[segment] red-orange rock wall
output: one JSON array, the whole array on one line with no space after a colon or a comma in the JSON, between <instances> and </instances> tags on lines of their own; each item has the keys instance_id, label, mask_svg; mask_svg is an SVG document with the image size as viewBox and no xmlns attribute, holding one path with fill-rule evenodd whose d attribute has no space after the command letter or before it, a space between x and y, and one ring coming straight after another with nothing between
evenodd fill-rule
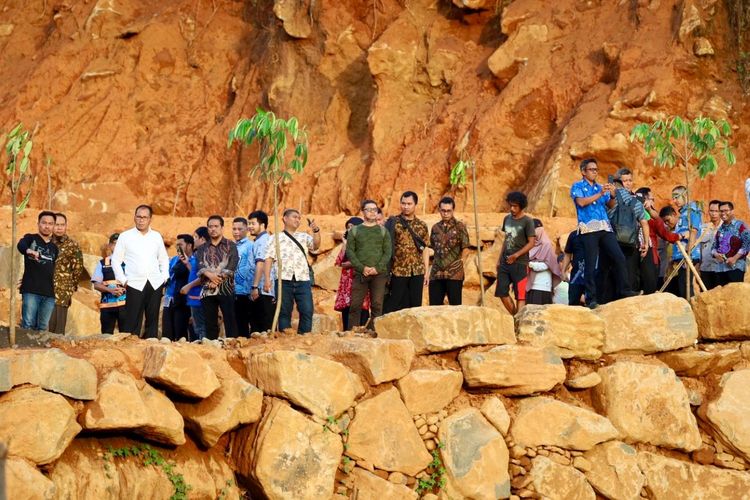
<instances>
[{"instance_id":1,"label":"red-orange rock wall","mask_svg":"<svg viewBox=\"0 0 750 500\"><path fill-rule=\"evenodd\" d=\"M0 129L7 130L20 119L35 133L32 206L72 210L96 212L129 211L138 200L153 203L159 213L206 216L209 212L234 213L271 205L267 188L247 176L258 151L226 149L227 133L240 116L250 116L258 105L298 116L310 132L310 161L304 173L284 187L284 203L317 213L354 212L362 196L373 197L394 212L399 192L413 188L432 206L450 190L449 170L468 131L468 150L477 162L480 211L501 210L504 195L513 188L530 192L533 211L547 215L573 215L567 191L578 176L576 162L592 154L605 164L604 176L621 164L635 169L637 185L650 184L664 203L672 186L684 180L680 172L659 170L626 138L634 123L670 114L730 119L738 165L696 184L696 197L734 199L740 216L747 215L742 186L746 177L747 109L734 67L737 52L724 3L651 0L628 2L519 0L494 3L485 10L462 9L445 0L298 2L284 24L273 8L280 0L150 2L143 0L60 1L33 2L7 0L0 11ZM709 41L715 55L696 56L693 48L699 36ZM458 190L459 209L470 209L470 191Z\"/></svg>"}]
</instances>

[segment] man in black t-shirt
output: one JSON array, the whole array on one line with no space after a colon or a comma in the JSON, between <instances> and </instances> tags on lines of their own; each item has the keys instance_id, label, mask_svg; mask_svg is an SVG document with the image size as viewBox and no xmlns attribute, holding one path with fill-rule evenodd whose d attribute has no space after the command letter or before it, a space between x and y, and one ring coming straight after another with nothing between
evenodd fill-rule
<instances>
[{"instance_id":1,"label":"man in black t-shirt","mask_svg":"<svg viewBox=\"0 0 750 500\"><path fill-rule=\"evenodd\" d=\"M53 279L55 262L58 255L58 248L51 240L55 224L55 213L48 211L41 211L38 216L38 234L27 234L18 241L17 248L24 257L24 272L21 283L20 291L22 295L22 309L21 328L36 330L47 330L50 318L55 305L55 299Z\"/></svg>"},{"instance_id":2,"label":"man in black t-shirt","mask_svg":"<svg viewBox=\"0 0 750 500\"><path fill-rule=\"evenodd\" d=\"M528 204L526 195L520 192L510 192L506 198L510 213L504 219L500 230L506 234L497 266L497 278L495 296L500 298L503 304L510 314L514 315L525 306L527 268L529 260L529 251L533 248L536 237L533 219L525 214L524 210ZM512 284L516 302L510 298L509 293Z\"/></svg>"}]
</instances>

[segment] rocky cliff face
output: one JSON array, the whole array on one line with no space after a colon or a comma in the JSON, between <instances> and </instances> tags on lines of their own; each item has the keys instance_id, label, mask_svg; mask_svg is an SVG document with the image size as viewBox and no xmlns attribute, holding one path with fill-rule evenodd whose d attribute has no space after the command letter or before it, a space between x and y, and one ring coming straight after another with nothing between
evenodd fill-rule
<instances>
[{"instance_id":1,"label":"rocky cliff face","mask_svg":"<svg viewBox=\"0 0 750 500\"><path fill-rule=\"evenodd\" d=\"M728 118L735 126L733 140L741 164L699 184L696 196L742 200L748 116L735 67L737 43L731 32L725 3L714 0L612 2L563 0L551 4L540 0L405 0L319 2L314 0L197 1L149 2L141 0L49 1L34 3L11 0L0 10L0 125L4 131L19 119L35 131L34 206L44 206L51 197L54 208L98 212L130 210L137 199L152 202L160 213L194 214L247 212L249 208L269 206L268 189L247 176L258 151L226 150L227 132L239 117L252 114L256 106L266 106L282 115L297 115L310 132L311 157L306 172L284 188L284 203L317 213L354 212L363 195L372 196L393 210L400 191L411 188L425 197L430 208L450 189L448 173L463 145L478 163L480 210L495 211L510 188L530 191L534 211L548 215L570 215L573 209L566 192L577 176L577 161L593 154L612 172L619 164L634 168L637 183L656 187L662 202L682 174L655 169L626 138L633 124L670 114ZM457 195L461 206L471 193L463 189Z\"/></svg>"}]
</instances>

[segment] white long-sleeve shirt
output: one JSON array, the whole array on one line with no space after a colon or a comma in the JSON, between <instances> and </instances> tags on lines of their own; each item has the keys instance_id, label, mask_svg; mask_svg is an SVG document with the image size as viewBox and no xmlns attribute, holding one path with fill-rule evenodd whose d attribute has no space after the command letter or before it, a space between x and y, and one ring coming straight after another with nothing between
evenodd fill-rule
<instances>
[{"instance_id":1,"label":"white long-sleeve shirt","mask_svg":"<svg viewBox=\"0 0 750 500\"><path fill-rule=\"evenodd\" d=\"M546 291L552 291L552 274L546 262L536 261L529 262L529 267L536 273L532 287L533 290Z\"/></svg>"},{"instance_id":2,"label":"white long-sleeve shirt","mask_svg":"<svg viewBox=\"0 0 750 500\"><path fill-rule=\"evenodd\" d=\"M150 229L144 234L134 227L120 234L111 259L111 264L117 280L136 290L142 291L148 281L155 290L169 279L169 260L161 234L154 230ZM122 269L121 263L125 263L125 270Z\"/></svg>"}]
</instances>

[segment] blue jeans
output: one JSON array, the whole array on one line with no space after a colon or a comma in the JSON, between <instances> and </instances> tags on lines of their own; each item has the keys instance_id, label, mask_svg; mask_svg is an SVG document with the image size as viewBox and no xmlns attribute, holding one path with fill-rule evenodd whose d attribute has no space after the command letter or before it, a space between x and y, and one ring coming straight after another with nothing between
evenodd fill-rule
<instances>
[{"instance_id":1,"label":"blue jeans","mask_svg":"<svg viewBox=\"0 0 750 500\"><path fill-rule=\"evenodd\" d=\"M205 316L204 311L202 306L191 306L190 308L193 321L193 329L196 338L191 340L200 340L204 338L206 334L205 320Z\"/></svg>"},{"instance_id":2,"label":"blue jeans","mask_svg":"<svg viewBox=\"0 0 750 500\"><path fill-rule=\"evenodd\" d=\"M311 332L312 328L313 308L313 301L310 281L282 280L282 301L278 326L281 331L291 327L291 317L295 301L300 315L298 333L302 334Z\"/></svg>"},{"instance_id":3,"label":"blue jeans","mask_svg":"<svg viewBox=\"0 0 750 500\"><path fill-rule=\"evenodd\" d=\"M51 315L54 309L55 301L54 297L50 297L31 293L22 293L22 309L21 328L42 331L47 331Z\"/></svg>"}]
</instances>

